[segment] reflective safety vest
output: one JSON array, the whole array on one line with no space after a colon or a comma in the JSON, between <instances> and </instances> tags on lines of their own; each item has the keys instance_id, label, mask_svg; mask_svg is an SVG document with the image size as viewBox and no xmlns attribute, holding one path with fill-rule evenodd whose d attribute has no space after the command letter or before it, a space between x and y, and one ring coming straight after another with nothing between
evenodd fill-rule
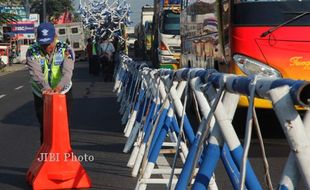
<instances>
[{"instance_id":1,"label":"reflective safety vest","mask_svg":"<svg viewBox=\"0 0 310 190\"><path fill-rule=\"evenodd\" d=\"M97 49L96 45L98 45L96 43L92 43L92 55L97 55Z\"/></svg>"},{"instance_id":2,"label":"reflective safety vest","mask_svg":"<svg viewBox=\"0 0 310 190\"><path fill-rule=\"evenodd\" d=\"M64 61L66 48L67 48L67 45L61 42L57 42L56 47L51 63L49 63L49 61L42 52L39 45L36 43L30 47L30 50L32 55L39 63L41 67L42 73L44 74L44 78L48 83L52 89L56 87L60 81L62 77L62 69ZM42 89L43 88L34 81L32 81L32 87L33 91L37 96L41 97L42 95L41 91ZM69 91L72 85L71 81L70 84L66 85L63 89L61 93L65 93Z\"/></svg>"}]
</instances>

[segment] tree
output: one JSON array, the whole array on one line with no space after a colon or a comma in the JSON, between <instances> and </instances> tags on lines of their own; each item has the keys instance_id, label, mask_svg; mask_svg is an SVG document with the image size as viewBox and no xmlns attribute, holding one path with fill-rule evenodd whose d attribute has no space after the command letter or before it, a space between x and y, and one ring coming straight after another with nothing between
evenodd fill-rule
<instances>
[{"instance_id":1,"label":"tree","mask_svg":"<svg viewBox=\"0 0 310 190\"><path fill-rule=\"evenodd\" d=\"M49 21L54 19L58 19L65 11L73 12L74 8L73 10L72 0L46 0L46 16ZM43 14L43 1L41 0L30 0L31 9L30 10L31 13L39 13L42 21L43 19L44 21Z\"/></svg>"}]
</instances>

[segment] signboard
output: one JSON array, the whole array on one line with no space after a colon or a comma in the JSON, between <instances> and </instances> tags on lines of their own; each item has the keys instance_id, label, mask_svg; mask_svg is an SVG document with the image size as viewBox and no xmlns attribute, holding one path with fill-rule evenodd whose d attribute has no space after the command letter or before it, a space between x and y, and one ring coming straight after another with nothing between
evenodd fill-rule
<instances>
[{"instance_id":1,"label":"signboard","mask_svg":"<svg viewBox=\"0 0 310 190\"><path fill-rule=\"evenodd\" d=\"M27 18L26 15L25 7L19 6L0 6L0 13L10 13L15 14L21 17L22 19Z\"/></svg>"},{"instance_id":2,"label":"signboard","mask_svg":"<svg viewBox=\"0 0 310 190\"><path fill-rule=\"evenodd\" d=\"M31 14L33 13L29 14L29 18L28 21L30 21L34 22L34 27L38 27L40 23L40 15L38 14Z\"/></svg>"},{"instance_id":3,"label":"signboard","mask_svg":"<svg viewBox=\"0 0 310 190\"><path fill-rule=\"evenodd\" d=\"M17 21L19 22L15 22L10 24L11 26L11 33L16 34L34 34L34 22L29 22L21 21Z\"/></svg>"}]
</instances>

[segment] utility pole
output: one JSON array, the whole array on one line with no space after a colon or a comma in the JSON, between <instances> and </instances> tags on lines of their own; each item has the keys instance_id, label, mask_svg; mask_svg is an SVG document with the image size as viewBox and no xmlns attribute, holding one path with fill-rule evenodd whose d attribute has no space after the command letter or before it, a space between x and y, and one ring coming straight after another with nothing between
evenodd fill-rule
<instances>
[{"instance_id":1,"label":"utility pole","mask_svg":"<svg viewBox=\"0 0 310 190\"><path fill-rule=\"evenodd\" d=\"M43 22L47 22L46 13L46 0L43 0Z\"/></svg>"},{"instance_id":2,"label":"utility pole","mask_svg":"<svg viewBox=\"0 0 310 190\"><path fill-rule=\"evenodd\" d=\"M24 4L26 13L26 17L29 18L30 12L30 7L29 0L24 0Z\"/></svg>"}]
</instances>

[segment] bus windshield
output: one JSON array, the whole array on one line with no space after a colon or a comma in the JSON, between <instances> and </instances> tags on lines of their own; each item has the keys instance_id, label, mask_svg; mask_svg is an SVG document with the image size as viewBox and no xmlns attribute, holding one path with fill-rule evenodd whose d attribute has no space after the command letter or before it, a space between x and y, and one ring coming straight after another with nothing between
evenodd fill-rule
<instances>
[{"instance_id":1,"label":"bus windshield","mask_svg":"<svg viewBox=\"0 0 310 190\"><path fill-rule=\"evenodd\" d=\"M179 13L175 13L169 10L163 12L163 17L161 31L163 34L167 34L178 35L180 34L180 15Z\"/></svg>"},{"instance_id":2,"label":"bus windshield","mask_svg":"<svg viewBox=\"0 0 310 190\"><path fill-rule=\"evenodd\" d=\"M293 18L301 14L309 12L310 8L310 0L305 1L291 0L260 0L256 1L252 0L235 0L233 10L233 18L232 20L234 25L249 26L275 26L280 25ZM310 14L306 14L300 18L296 19L293 21L286 24L286 26L310 26Z\"/></svg>"},{"instance_id":3,"label":"bus windshield","mask_svg":"<svg viewBox=\"0 0 310 190\"><path fill-rule=\"evenodd\" d=\"M259 2L282 2L280 1L284 2L287 2L292 1L290 2L296 1L294 2L299 1L301 0L235 0L235 3L248 2L254 2L252 3Z\"/></svg>"}]
</instances>

